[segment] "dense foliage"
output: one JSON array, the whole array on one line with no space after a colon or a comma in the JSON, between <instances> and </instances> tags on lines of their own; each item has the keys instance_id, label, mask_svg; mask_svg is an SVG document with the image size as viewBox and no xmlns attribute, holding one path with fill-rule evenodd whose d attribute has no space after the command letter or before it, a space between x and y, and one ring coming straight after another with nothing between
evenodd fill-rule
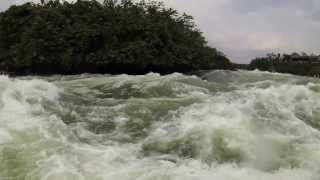
<instances>
[{"instance_id":1,"label":"dense foliage","mask_svg":"<svg viewBox=\"0 0 320 180\"><path fill-rule=\"evenodd\" d=\"M257 69L265 71L270 71L284 73L288 73L300 75L315 76L319 76L320 74L320 56L316 55L309 55L305 53L300 53L302 54L297 53L287 54L276 54L272 53L270 54L269 54L265 57L260 57L255 59L251 61L250 66L249 64L250 69Z\"/></svg>"},{"instance_id":2,"label":"dense foliage","mask_svg":"<svg viewBox=\"0 0 320 180\"><path fill-rule=\"evenodd\" d=\"M209 47L201 33L194 24L192 17L185 14L179 15L176 10L164 7L161 3L140 1L136 3L129 0L118 2L114 0L107 0L102 4L96 1L78 1L74 3L62 2L55 0L41 5L30 3L10 7L7 11L0 13L0 70L10 71L19 74L47 74L58 73L62 74L91 73L118 73L139 74L152 71L161 73L182 72L200 69L206 69L225 68L229 66L229 60L220 52L214 48Z\"/></svg>"}]
</instances>

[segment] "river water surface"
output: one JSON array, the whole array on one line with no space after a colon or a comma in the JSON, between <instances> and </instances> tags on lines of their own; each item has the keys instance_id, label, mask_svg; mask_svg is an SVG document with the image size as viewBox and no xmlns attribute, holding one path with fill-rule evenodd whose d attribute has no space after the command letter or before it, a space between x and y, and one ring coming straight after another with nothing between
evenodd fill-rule
<instances>
[{"instance_id":1,"label":"river water surface","mask_svg":"<svg viewBox=\"0 0 320 180\"><path fill-rule=\"evenodd\" d=\"M11 78L0 76L0 180L7 180L320 180L320 83L318 79L281 74L275 74L255 71L251 72L211 71L199 77L183 75L178 73L164 76L153 73L139 76L119 75L91 75Z\"/></svg>"}]
</instances>

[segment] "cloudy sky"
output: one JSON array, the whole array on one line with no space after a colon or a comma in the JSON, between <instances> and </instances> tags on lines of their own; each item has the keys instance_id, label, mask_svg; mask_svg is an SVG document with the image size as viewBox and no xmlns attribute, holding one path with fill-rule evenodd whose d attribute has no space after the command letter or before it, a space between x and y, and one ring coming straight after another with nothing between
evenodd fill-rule
<instances>
[{"instance_id":1,"label":"cloudy sky","mask_svg":"<svg viewBox=\"0 0 320 180\"><path fill-rule=\"evenodd\" d=\"M246 63L256 56L262 56L269 52L285 52L289 53L294 51L320 54L320 0L163 0L167 5L177 9L181 12L185 12L195 17L196 24L204 33L208 40L209 44L222 50L230 58L235 62ZM21 3L26 0L0 0L0 10L4 10L11 4Z\"/></svg>"}]
</instances>

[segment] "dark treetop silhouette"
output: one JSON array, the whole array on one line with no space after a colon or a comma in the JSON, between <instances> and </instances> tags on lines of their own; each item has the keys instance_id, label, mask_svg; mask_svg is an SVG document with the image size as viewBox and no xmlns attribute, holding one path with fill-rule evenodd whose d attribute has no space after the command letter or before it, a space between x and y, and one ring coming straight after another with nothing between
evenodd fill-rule
<instances>
[{"instance_id":1,"label":"dark treetop silhouette","mask_svg":"<svg viewBox=\"0 0 320 180\"><path fill-rule=\"evenodd\" d=\"M66 74L89 73L108 73L115 74L119 73L136 74L141 74L153 71L161 73L184 72L202 69L224 69L230 67L230 63L223 53L214 48L209 47L201 32L197 29L191 16L184 14L180 15L176 10L164 7L163 3L155 2L133 2L129 0L116 1L112 0L106 0L103 4L96 1L78 1L74 3L60 2L58 0L40 4L27 3L19 6L12 6L7 11L0 13L0 71L12 72L17 75L34 74Z\"/></svg>"},{"instance_id":2,"label":"dark treetop silhouette","mask_svg":"<svg viewBox=\"0 0 320 180\"><path fill-rule=\"evenodd\" d=\"M301 53L301 54L295 52L291 54L279 54L271 53L266 55L268 56L264 57L260 57L253 59L248 67L248 69L254 70L252 69L257 69L265 71L269 71L283 73L289 73L298 75L311 76L315 76L320 77L320 56L318 55L313 54L309 55L305 53Z\"/></svg>"}]
</instances>

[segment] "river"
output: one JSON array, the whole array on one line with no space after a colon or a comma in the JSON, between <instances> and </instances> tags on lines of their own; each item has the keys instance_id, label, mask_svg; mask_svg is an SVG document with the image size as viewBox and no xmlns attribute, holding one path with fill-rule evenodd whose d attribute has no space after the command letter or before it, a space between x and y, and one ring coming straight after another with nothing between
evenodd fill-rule
<instances>
[{"instance_id":1,"label":"river","mask_svg":"<svg viewBox=\"0 0 320 180\"><path fill-rule=\"evenodd\" d=\"M272 180L320 180L320 79L255 71L211 71L198 76L189 76L177 73L164 76L154 73L139 76L119 75L96 75L88 74L69 76L34 77L30 76L14 78L0 75L0 180L7 180Z\"/></svg>"}]
</instances>

